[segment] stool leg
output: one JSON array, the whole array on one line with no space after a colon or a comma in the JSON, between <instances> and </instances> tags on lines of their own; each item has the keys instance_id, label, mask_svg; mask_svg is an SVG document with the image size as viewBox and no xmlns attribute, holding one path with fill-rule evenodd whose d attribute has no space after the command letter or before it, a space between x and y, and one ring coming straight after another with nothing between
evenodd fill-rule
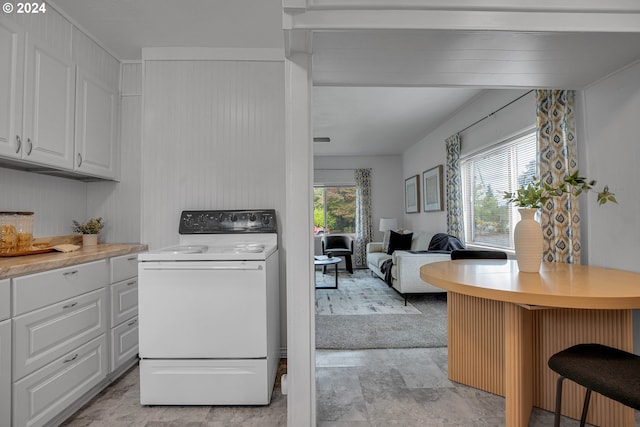
<instances>
[{"instance_id":1,"label":"stool leg","mask_svg":"<svg viewBox=\"0 0 640 427\"><path fill-rule=\"evenodd\" d=\"M588 411L589 403L590 403L591 389L587 389L586 391L582 414L580 423L580 427L584 427L586 422L586 419Z\"/></svg>"},{"instance_id":2,"label":"stool leg","mask_svg":"<svg viewBox=\"0 0 640 427\"><path fill-rule=\"evenodd\" d=\"M560 376L557 381L556 390L556 399L555 410L554 423L554 427L560 427L561 408L562 402L562 389L563 381L566 377Z\"/></svg>"}]
</instances>

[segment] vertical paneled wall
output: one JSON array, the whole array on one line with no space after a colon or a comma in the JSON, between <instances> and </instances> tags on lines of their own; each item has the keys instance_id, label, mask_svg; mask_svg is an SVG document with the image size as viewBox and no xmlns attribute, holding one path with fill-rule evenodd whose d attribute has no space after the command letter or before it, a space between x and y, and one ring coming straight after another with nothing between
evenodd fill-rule
<instances>
[{"instance_id":1,"label":"vertical paneled wall","mask_svg":"<svg viewBox=\"0 0 640 427\"><path fill-rule=\"evenodd\" d=\"M238 61L146 61L144 65L144 131L142 153L142 241L155 248L173 244L177 241L177 231L180 212L185 209L242 209L275 208L280 216L279 225L281 230L284 211L284 75L283 62Z\"/></svg>"},{"instance_id":2,"label":"vertical paneled wall","mask_svg":"<svg viewBox=\"0 0 640 427\"><path fill-rule=\"evenodd\" d=\"M87 184L79 181L2 168L0 168L0 211L34 211L34 237L72 234L72 219L83 220L86 216L86 204Z\"/></svg>"},{"instance_id":3,"label":"vertical paneled wall","mask_svg":"<svg viewBox=\"0 0 640 427\"><path fill-rule=\"evenodd\" d=\"M142 127L142 95L141 90L142 80L142 63L127 63L122 65L122 81L120 127L120 182L93 182L88 184L87 205L87 212L90 217L103 217L106 226L100 236L100 241L121 243L132 242L140 242L141 200L140 174Z\"/></svg>"}]
</instances>

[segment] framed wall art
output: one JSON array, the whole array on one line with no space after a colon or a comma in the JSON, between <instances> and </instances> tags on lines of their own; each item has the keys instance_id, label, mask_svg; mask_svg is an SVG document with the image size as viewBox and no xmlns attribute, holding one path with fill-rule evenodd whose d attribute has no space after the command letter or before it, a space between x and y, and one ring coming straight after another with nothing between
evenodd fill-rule
<instances>
[{"instance_id":1,"label":"framed wall art","mask_svg":"<svg viewBox=\"0 0 640 427\"><path fill-rule=\"evenodd\" d=\"M423 201L423 211L426 212L443 210L443 166L439 165L422 173Z\"/></svg>"},{"instance_id":2,"label":"framed wall art","mask_svg":"<svg viewBox=\"0 0 640 427\"><path fill-rule=\"evenodd\" d=\"M419 212L419 175L415 175L405 180L405 213L415 213Z\"/></svg>"}]
</instances>

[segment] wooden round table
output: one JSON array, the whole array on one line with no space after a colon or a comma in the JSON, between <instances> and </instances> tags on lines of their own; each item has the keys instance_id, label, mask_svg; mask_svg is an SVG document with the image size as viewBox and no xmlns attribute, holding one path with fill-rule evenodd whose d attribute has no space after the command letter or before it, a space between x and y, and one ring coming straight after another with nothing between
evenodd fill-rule
<instances>
[{"instance_id":1,"label":"wooden round table","mask_svg":"<svg viewBox=\"0 0 640 427\"><path fill-rule=\"evenodd\" d=\"M556 374L547 367L547 360L554 353L579 342L598 342L629 351L633 351L632 322L632 309L640 307L640 273L589 266L559 263L543 263L539 273L521 273L514 260L455 260L422 265L420 275L423 280L448 291L449 377L453 380L506 397L506 426L528 426L532 405L553 411L554 407ZM602 426L633 426L633 410L599 395L593 395L599 402L591 410L588 422ZM563 413L574 418L580 417L584 389L568 383L572 391L564 394Z\"/></svg>"}]
</instances>

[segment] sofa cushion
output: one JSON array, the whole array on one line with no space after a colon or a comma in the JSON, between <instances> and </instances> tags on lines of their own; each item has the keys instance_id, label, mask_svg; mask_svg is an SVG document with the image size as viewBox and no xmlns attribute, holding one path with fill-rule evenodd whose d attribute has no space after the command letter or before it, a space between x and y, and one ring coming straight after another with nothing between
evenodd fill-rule
<instances>
[{"instance_id":1,"label":"sofa cushion","mask_svg":"<svg viewBox=\"0 0 640 427\"><path fill-rule=\"evenodd\" d=\"M435 233L427 232L419 232L414 234L414 238L412 243L411 250L418 251L427 250L430 242Z\"/></svg>"},{"instance_id":2,"label":"sofa cushion","mask_svg":"<svg viewBox=\"0 0 640 427\"><path fill-rule=\"evenodd\" d=\"M367 260L368 264L372 264L378 268L380 268L383 262L386 260L391 258L391 255L389 255L383 252L371 252L367 254Z\"/></svg>"},{"instance_id":3,"label":"sofa cushion","mask_svg":"<svg viewBox=\"0 0 640 427\"><path fill-rule=\"evenodd\" d=\"M400 234L393 231L391 231L390 236L389 245L387 250L387 254L392 254L396 250L410 250L411 248L413 233L404 234Z\"/></svg>"},{"instance_id":4,"label":"sofa cushion","mask_svg":"<svg viewBox=\"0 0 640 427\"><path fill-rule=\"evenodd\" d=\"M392 230L386 230L383 236L382 246L384 252L388 252L387 251L389 245L390 235ZM404 230L402 228L398 228L400 229L395 230L396 233L403 234Z\"/></svg>"}]
</instances>

